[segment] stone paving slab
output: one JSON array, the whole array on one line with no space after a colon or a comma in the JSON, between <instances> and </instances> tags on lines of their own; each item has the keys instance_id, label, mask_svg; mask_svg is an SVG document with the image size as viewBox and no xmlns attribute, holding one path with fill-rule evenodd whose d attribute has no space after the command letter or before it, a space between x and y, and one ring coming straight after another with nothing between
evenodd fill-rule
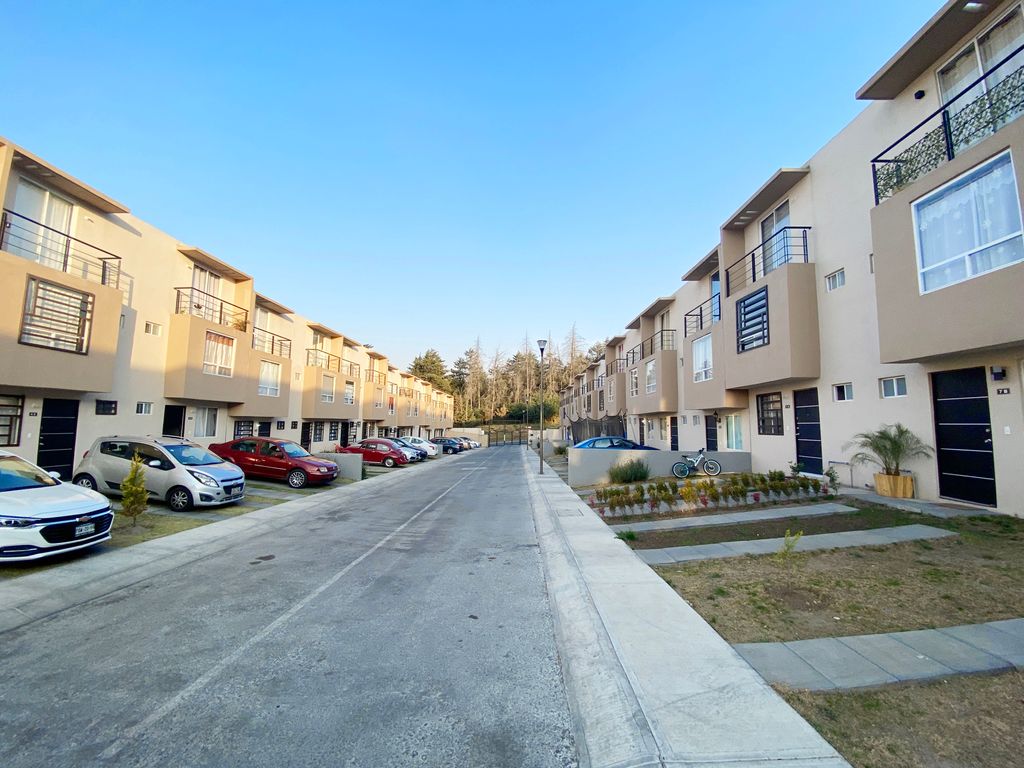
<instances>
[{"instance_id":1,"label":"stone paving slab","mask_svg":"<svg viewBox=\"0 0 1024 768\"><path fill-rule=\"evenodd\" d=\"M631 530L636 532L683 529L702 527L739 524L797 517L810 517L857 512L857 508L833 502L827 502L821 504L778 507L739 512L724 513L718 514L621 524L610 526L613 531L617 532Z\"/></svg>"},{"instance_id":2,"label":"stone paving slab","mask_svg":"<svg viewBox=\"0 0 1024 768\"><path fill-rule=\"evenodd\" d=\"M838 638L842 643L873 663L898 680L903 681L913 680L953 674L954 670L916 651L890 634L875 634Z\"/></svg>"},{"instance_id":3,"label":"stone paving slab","mask_svg":"<svg viewBox=\"0 0 1024 768\"><path fill-rule=\"evenodd\" d=\"M943 633L1005 660L1018 667L1024 667L1024 642L1018 637L987 624L952 627L938 630Z\"/></svg>"},{"instance_id":4,"label":"stone paving slab","mask_svg":"<svg viewBox=\"0 0 1024 768\"><path fill-rule=\"evenodd\" d=\"M1024 618L1013 619L989 622L989 626L995 627L1001 631L1006 632L1024 640Z\"/></svg>"},{"instance_id":5,"label":"stone paving slab","mask_svg":"<svg viewBox=\"0 0 1024 768\"><path fill-rule=\"evenodd\" d=\"M825 677L837 688L862 687L897 682L898 679L836 638L822 638L810 640L794 641L784 644Z\"/></svg>"},{"instance_id":6,"label":"stone paving slab","mask_svg":"<svg viewBox=\"0 0 1024 768\"><path fill-rule=\"evenodd\" d=\"M784 643L746 643L733 646L744 659L770 682L783 684L794 688L820 691L835 689L836 685L813 667ZM770 670L770 676L764 670Z\"/></svg>"},{"instance_id":7,"label":"stone paving slab","mask_svg":"<svg viewBox=\"0 0 1024 768\"><path fill-rule=\"evenodd\" d=\"M960 673L996 671L1013 667L1009 662L953 637L934 630L918 630L909 632L895 633L899 640L918 652Z\"/></svg>"}]
</instances>

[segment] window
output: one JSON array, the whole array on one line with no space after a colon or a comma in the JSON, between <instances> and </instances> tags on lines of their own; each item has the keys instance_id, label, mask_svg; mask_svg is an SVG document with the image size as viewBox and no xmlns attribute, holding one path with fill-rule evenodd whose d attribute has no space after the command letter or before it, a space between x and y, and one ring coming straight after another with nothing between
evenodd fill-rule
<instances>
[{"instance_id":1,"label":"window","mask_svg":"<svg viewBox=\"0 0 1024 768\"><path fill-rule=\"evenodd\" d=\"M151 415L153 403L141 401L136 403L136 415Z\"/></svg>"},{"instance_id":2,"label":"window","mask_svg":"<svg viewBox=\"0 0 1024 768\"><path fill-rule=\"evenodd\" d=\"M784 435L783 418L782 393L772 393L757 395L757 413L758 435Z\"/></svg>"},{"instance_id":3,"label":"window","mask_svg":"<svg viewBox=\"0 0 1024 768\"><path fill-rule=\"evenodd\" d=\"M651 360L646 362L645 367L645 379L646 393L649 394L655 393L657 388L656 365L656 360Z\"/></svg>"},{"instance_id":4,"label":"window","mask_svg":"<svg viewBox=\"0 0 1024 768\"><path fill-rule=\"evenodd\" d=\"M96 415L116 415L118 402L111 400L97 400L95 403L95 411Z\"/></svg>"},{"instance_id":5,"label":"window","mask_svg":"<svg viewBox=\"0 0 1024 768\"><path fill-rule=\"evenodd\" d=\"M785 229L789 226L790 218L790 209L788 201L784 201L770 214L761 223L762 247L762 270L765 275L789 261L789 242Z\"/></svg>"},{"instance_id":6,"label":"window","mask_svg":"<svg viewBox=\"0 0 1024 768\"><path fill-rule=\"evenodd\" d=\"M692 345L693 369L694 370L693 377L694 382L701 382L711 380L713 372L712 361L712 336L708 334L695 340Z\"/></svg>"},{"instance_id":7,"label":"window","mask_svg":"<svg viewBox=\"0 0 1024 768\"><path fill-rule=\"evenodd\" d=\"M347 381L345 385L343 397L343 404L353 404L355 401L355 395L354 382Z\"/></svg>"},{"instance_id":8,"label":"window","mask_svg":"<svg viewBox=\"0 0 1024 768\"><path fill-rule=\"evenodd\" d=\"M281 368L280 364L265 360L261 360L259 370L258 391L258 395L276 397L280 395L280 378Z\"/></svg>"},{"instance_id":9,"label":"window","mask_svg":"<svg viewBox=\"0 0 1024 768\"><path fill-rule=\"evenodd\" d=\"M379 409L383 408L384 402L384 389L379 387L375 389L374 409Z\"/></svg>"},{"instance_id":10,"label":"window","mask_svg":"<svg viewBox=\"0 0 1024 768\"><path fill-rule=\"evenodd\" d=\"M592 408L592 395L588 394L585 401L585 411L589 412Z\"/></svg>"},{"instance_id":11,"label":"window","mask_svg":"<svg viewBox=\"0 0 1024 768\"><path fill-rule=\"evenodd\" d=\"M890 377L879 379L880 394L882 398L886 399L890 398L905 397L907 394L907 387L906 380L904 376Z\"/></svg>"},{"instance_id":12,"label":"window","mask_svg":"<svg viewBox=\"0 0 1024 768\"><path fill-rule=\"evenodd\" d=\"M638 395L639 390L638 377L638 369L630 369L629 377L630 376L629 393L632 397Z\"/></svg>"},{"instance_id":13,"label":"window","mask_svg":"<svg viewBox=\"0 0 1024 768\"><path fill-rule=\"evenodd\" d=\"M335 377L324 374L322 379L321 402L328 403L333 403L335 399Z\"/></svg>"},{"instance_id":14,"label":"window","mask_svg":"<svg viewBox=\"0 0 1024 768\"><path fill-rule=\"evenodd\" d=\"M245 453L255 455L259 452L259 443L254 440L241 440L231 445L231 450L242 453ZM266 448L271 448L274 444L269 443L265 444ZM263 452L265 456L268 452L265 450ZM237 422L235 431L238 432Z\"/></svg>"},{"instance_id":15,"label":"window","mask_svg":"<svg viewBox=\"0 0 1024 768\"><path fill-rule=\"evenodd\" d=\"M228 377L232 377L234 356L234 338L207 330L204 349L203 370L204 374Z\"/></svg>"},{"instance_id":16,"label":"window","mask_svg":"<svg viewBox=\"0 0 1024 768\"><path fill-rule=\"evenodd\" d=\"M692 422L693 426L700 426L701 424L701 415L699 414L694 414L693 417Z\"/></svg>"},{"instance_id":17,"label":"window","mask_svg":"<svg viewBox=\"0 0 1024 768\"><path fill-rule=\"evenodd\" d=\"M278 431L282 431L286 429L286 422L281 420L277 421L276 422L276 428Z\"/></svg>"},{"instance_id":18,"label":"window","mask_svg":"<svg viewBox=\"0 0 1024 768\"><path fill-rule=\"evenodd\" d=\"M35 278L28 279L22 326L19 340L21 344L50 348L56 350L84 354L88 352L94 301L93 295Z\"/></svg>"},{"instance_id":19,"label":"window","mask_svg":"<svg viewBox=\"0 0 1024 768\"><path fill-rule=\"evenodd\" d=\"M684 425L688 424L688 417L685 415L683 415L679 417L679 424Z\"/></svg>"},{"instance_id":20,"label":"window","mask_svg":"<svg viewBox=\"0 0 1024 768\"><path fill-rule=\"evenodd\" d=\"M23 410L23 396L0 395L0 446L17 446L20 442L20 433Z\"/></svg>"},{"instance_id":21,"label":"window","mask_svg":"<svg viewBox=\"0 0 1024 768\"><path fill-rule=\"evenodd\" d=\"M613 378L609 380L607 390L608 388L608 396L611 401L615 401L615 379Z\"/></svg>"},{"instance_id":22,"label":"window","mask_svg":"<svg viewBox=\"0 0 1024 768\"><path fill-rule=\"evenodd\" d=\"M728 449L735 450L743 450L742 418L742 414L729 414L726 418L726 445Z\"/></svg>"},{"instance_id":23,"label":"window","mask_svg":"<svg viewBox=\"0 0 1024 768\"><path fill-rule=\"evenodd\" d=\"M825 277L826 287L827 292L831 292L845 285L845 269L839 269Z\"/></svg>"},{"instance_id":24,"label":"window","mask_svg":"<svg viewBox=\"0 0 1024 768\"><path fill-rule=\"evenodd\" d=\"M63 260L69 244L68 236L70 232L73 204L49 190L23 178L19 178L13 206L17 214L27 218L19 220L17 237L8 237L5 250L61 271L68 271L68 264ZM91 269L86 266L83 270L87 272Z\"/></svg>"},{"instance_id":25,"label":"window","mask_svg":"<svg viewBox=\"0 0 1024 768\"><path fill-rule=\"evenodd\" d=\"M210 407L197 407L195 410L195 418L194 437L215 437L217 434L217 421L218 409Z\"/></svg>"},{"instance_id":26,"label":"window","mask_svg":"<svg viewBox=\"0 0 1024 768\"><path fill-rule=\"evenodd\" d=\"M329 425L329 432L328 439L331 441L337 441L339 437L339 422L335 421L331 421Z\"/></svg>"},{"instance_id":27,"label":"window","mask_svg":"<svg viewBox=\"0 0 1024 768\"><path fill-rule=\"evenodd\" d=\"M313 441L322 441L324 437L324 422L319 421L314 423L313 428Z\"/></svg>"},{"instance_id":28,"label":"window","mask_svg":"<svg viewBox=\"0 0 1024 768\"><path fill-rule=\"evenodd\" d=\"M834 385L834 399L837 401L849 401L853 399L853 387L852 383L845 383Z\"/></svg>"},{"instance_id":29,"label":"window","mask_svg":"<svg viewBox=\"0 0 1024 768\"><path fill-rule=\"evenodd\" d=\"M1010 265L1024 261L1020 205L1010 154L1006 153L978 167L913 204L920 292L925 293L943 288Z\"/></svg>"},{"instance_id":30,"label":"window","mask_svg":"<svg viewBox=\"0 0 1024 768\"><path fill-rule=\"evenodd\" d=\"M146 321L144 325L144 330L145 334L158 337L162 335L162 325L154 322Z\"/></svg>"},{"instance_id":31,"label":"window","mask_svg":"<svg viewBox=\"0 0 1024 768\"><path fill-rule=\"evenodd\" d=\"M236 420L234 423L234 438L239 438L252 437L254 433L254 421L250 420Z\"/></svg>"},{"instance_id":32,"label":"window","mask_svg":"<svg viewBox=\"0 0 1024 768\"><path fill-rule=\"evenodd\" d=\"M387 410L389 415L395 415L395 396L388 396L388 405Z\"/></svg>"},{"instance_id":33,"label":"window","mask_svg":"<svg viewBox=\"0 0 1024 768\"><path fill-rule=\"evenodd\" d=\"M736 305L737 317L737 352L740 353L769 344L768 307L767 286L739 300Z\"/></svg>"},{"instance_id":34,"label":"window","mask_svg":"<svg viewBox=\"0 0 1024 768\"><path fill-rule=\"evenodd\" d=\"M289 427L293 430L295 430L299 428L299 423L297 420L293 420L292 422L291 420L291 427Z\"/></svg>"},{"instance_id":35,"label":"window","mask_svg":"<svg viewBox=\"0 0 1024 768\"><path fill-rule=\"evenodd\" d=\"M603 412L605 409L605 395L604 390L600 390L598 394L598 410Z\"/></svg>"}]
</instances>

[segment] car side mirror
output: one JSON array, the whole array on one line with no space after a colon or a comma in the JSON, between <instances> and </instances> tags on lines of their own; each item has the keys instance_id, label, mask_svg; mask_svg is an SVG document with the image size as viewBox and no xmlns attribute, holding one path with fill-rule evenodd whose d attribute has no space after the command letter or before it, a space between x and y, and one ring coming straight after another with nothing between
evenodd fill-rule
<instances>
[{"instance_id":1,"label":"car side mirror","mask_svg":"<svg viewBox=\"0 0 1024 768\"><path fill-rule=\"evenodd\" d=\"M47 473L52 479L59 480L61 479L61 476L59 472L53 471L51 471Z\"/></svg>"}]
</instances>

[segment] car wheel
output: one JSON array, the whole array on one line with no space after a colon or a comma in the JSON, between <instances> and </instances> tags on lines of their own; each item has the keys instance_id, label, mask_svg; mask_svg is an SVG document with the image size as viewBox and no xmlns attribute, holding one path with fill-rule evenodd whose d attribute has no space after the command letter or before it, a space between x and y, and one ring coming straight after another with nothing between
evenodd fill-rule
<instances>
[{"instance_id":1,"label":"car wheel","mask_svg":"<svg viewBox=\"0 0 1024 768\"><path fill-rule=\"evenodd\" d=\"M303 487L308 483L308 478L305 472L296 468L287 474L287 481L290 487L298 489Z\"/></svg>"},{"instance_id":2,"label":"car wheel","mask_svg":"<svg viewBox=\"0 0 1024 768\"><path fill-rule=\"evenodd\" d=\"M450 455L454 454L455 452L454 448L449 447L445 448L444 453Z\"/></svg>"},{"instance_id":3,"label":"car wheel","mask_svg":"<svg viewBox=\"0 0 1024 768\"><path fill-rule=\"evenodd\" d=\"M80 474L73 479L73 483L84 488L95 491L99 490L95 479L91 475L85 474Z\"/></svg>"},{"instance_id":4,"label":"car wheel","mask_svg":"<svg viewBox=\"0 0 1024 768\"><path fill-rule=\"evenodd\" d=\"M386 457L383 461L383 465L388 468L391 468L395 466L395 460L390 457Z\"/></svg>"},{"instance_id":5,"label":"car wheel","mask_svg":"<svg viewBox=\"0 0 1024 768\"><path fill-rule=\"evenodd\" d=\"M171 509L177 512L182 512L190 510L193 506L193 498L191 493L187 488L180 486L174 486L168 493L166 499L168 504Z\"/></svg>"}]
</instances>

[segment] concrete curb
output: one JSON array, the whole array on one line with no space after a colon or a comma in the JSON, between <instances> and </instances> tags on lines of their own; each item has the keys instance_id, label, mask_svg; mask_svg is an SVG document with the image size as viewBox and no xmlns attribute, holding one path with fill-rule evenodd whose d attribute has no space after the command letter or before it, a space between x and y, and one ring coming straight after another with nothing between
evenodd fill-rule
<instances>
[{"instance_id":1,"label":"concrete curb","mask_svg":"<svg viewBox=\"0 0 1024 768\"><path fill-rule=\"evenodd\" d=\"M592 768L638 768L642 766L686 766L693 768L850 768L847 762L763 680L686 602L632 552L554 473L540 477L531 471L524 451L524 462L550 592L563 670L582 765Z\"/></svg>"},{"instance_id":2,"label":"concrete curb","mask_svg":"<svg viewBox=\"0 0 1024 768\"><path fill-rule=\"evenodd\" d=\"M0 633L9 631L75 606L81 605L142 581L223 551L240 543L291 525L294 521L329 503L333 504L346 497L358 498L375 493L422 470L428 464L417 464L363 481L315 494L121 549L94 552L56 568L0 582ZM461 455L445 458L459 462Z\"/></svg>"}]
</instances>

